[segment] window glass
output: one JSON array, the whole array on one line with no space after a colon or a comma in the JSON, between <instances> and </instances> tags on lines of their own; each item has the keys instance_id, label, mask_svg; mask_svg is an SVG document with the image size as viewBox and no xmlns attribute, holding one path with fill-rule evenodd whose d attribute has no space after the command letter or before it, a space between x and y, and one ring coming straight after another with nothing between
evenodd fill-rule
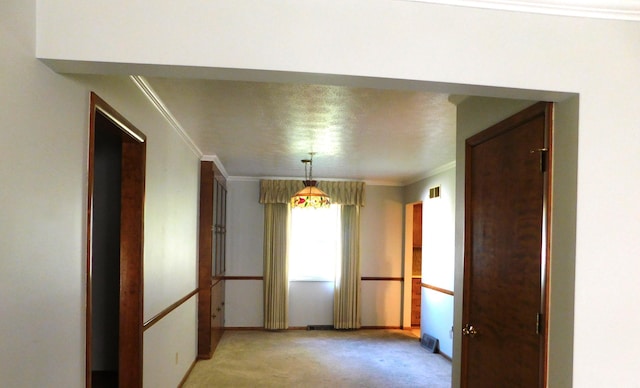
<instances>
[{"instance_id":1,"label":"window glass","mask_svg":"<svg viewBox=\"0 0 640 388\"><path fill-rule=\"evenodd\" d=\"M304 280L310 281L327 280L333 281L335 277L336 266L338 262L340 247L340 205L332 205L328 208L292 208L291 231L289 250L289 280L299 281Z\"/></svg>"}]
</instances>

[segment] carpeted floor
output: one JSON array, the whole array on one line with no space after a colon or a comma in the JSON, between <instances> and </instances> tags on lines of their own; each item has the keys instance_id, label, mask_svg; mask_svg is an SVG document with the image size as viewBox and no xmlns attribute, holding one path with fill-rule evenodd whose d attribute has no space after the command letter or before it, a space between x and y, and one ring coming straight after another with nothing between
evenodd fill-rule
<instances>
[{"instance_id":1,"label":"carpeted floor","mask_svg":"<svg viewBox=\"0 0 640 388\"><path fill-rule=\"evenodd\" d=\"M183 387L383 387L420 387L451 388L451 363L440 355L430 353L420 345L417 337L409 331L395 330L359 330L355 331L293 330L279 332L257 331L227 331L224 334L211 360L198 361Z\"/></svg>"}]
</instances>

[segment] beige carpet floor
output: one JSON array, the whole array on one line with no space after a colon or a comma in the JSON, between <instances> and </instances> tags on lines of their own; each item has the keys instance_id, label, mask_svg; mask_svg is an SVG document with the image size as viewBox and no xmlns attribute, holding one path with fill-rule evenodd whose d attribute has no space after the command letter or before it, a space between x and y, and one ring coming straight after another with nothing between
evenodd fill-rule
<instances>
[{"instance_id":1,"label":"beige carpet floor","mask_svg":"<svg viewBox=\"0 0 640 388\"><path fill-rule=\"evenodd\" d=\"M418 337L410 331L394 330L360 330L354 331L312 330L292 330L279 332L257 331L227 331L224 334L211 360L198 361L185 382L184 387L418 387L451 388L451 363L440 355L431 353L419 345Z\"/></svg>"}]
</instances>

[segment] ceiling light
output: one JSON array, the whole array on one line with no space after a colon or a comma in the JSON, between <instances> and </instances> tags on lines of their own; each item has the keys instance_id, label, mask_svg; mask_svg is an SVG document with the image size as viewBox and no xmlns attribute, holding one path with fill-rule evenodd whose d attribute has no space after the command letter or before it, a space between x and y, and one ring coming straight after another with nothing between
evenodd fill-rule
<instances>
[{"instance_id":1,"label":"ceiling light","mask_svg":"<svg viewBox=\"0 0 640 388\"><path fill-rule=\"evenodd\" d=\"M305 166L305 179L303 182L305 187L296 193L291 199L291 206L301 208L312 208L329 207L331 203L329 196L320 189L316 187L317 182L312 178L312 159L315 152L310 152L310 158L301 160L301 161Z\"/></svg>"}]
</instances>

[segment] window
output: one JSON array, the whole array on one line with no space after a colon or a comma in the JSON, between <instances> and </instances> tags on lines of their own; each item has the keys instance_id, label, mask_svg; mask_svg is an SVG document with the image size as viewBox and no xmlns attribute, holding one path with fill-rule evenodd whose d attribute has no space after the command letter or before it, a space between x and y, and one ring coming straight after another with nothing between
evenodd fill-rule
<instances>
[{"instance_id":1,"label":"window","mask_svg":"<svg viewBox=\"0 0 640 388\"><path fill-rule=\"evenodd\" d=\"M340 205L332 205L328 208L293 208L292 210L289 258L289 281L335 281L336 266L339 262L340 252Z\"/></svg>"}]
</instances>

